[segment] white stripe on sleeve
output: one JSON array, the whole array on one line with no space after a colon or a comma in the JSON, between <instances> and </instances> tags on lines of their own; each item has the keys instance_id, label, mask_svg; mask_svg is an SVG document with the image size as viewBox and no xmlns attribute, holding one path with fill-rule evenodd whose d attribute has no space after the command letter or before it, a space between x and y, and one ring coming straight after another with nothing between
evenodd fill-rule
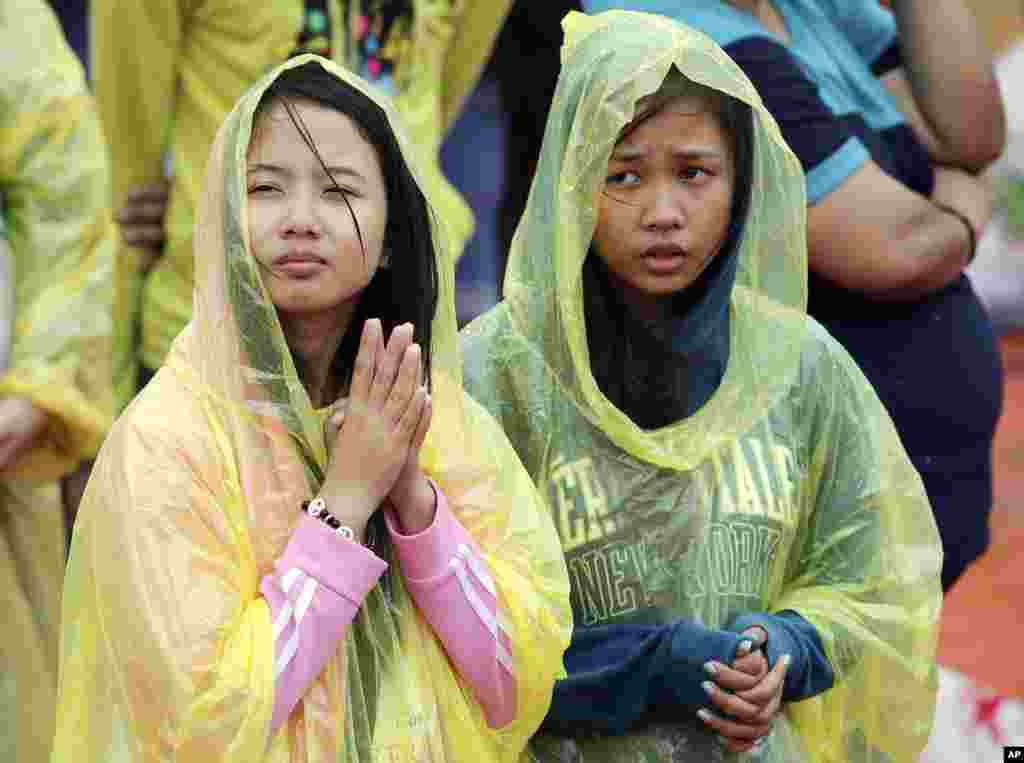
<instances>
[{"instance_id":1,"label":"white stripe on sleeve","mask_svg":"<svg viewBox=\"0 0 1024 763\"><path fill-rule=\"evenodd\" d=\"M498 625L495 615L488 610L473 586L466 571L466 566L461 558L456 557L451 560L451 564L455 571L456 577L463 592L477 616L495 639L497 658L509 673L514 673L511 656L501 643L498 634Z\"/></svg>"}]
</instances>

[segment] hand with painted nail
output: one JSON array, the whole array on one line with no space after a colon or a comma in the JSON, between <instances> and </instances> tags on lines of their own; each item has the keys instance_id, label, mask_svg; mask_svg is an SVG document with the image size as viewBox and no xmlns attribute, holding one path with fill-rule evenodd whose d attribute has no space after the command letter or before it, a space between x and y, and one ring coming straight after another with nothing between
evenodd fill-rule
<instances>
[{"instance_id":1,"label":"hand with painted nail","mask_svg":"<svg viewBox=\"0 0 1024 763\"><path fill-rule=\"evenodd\" d=\"M746 640L741 643L737 651L737 657L730 666L735 670L745 673L759 680L763 678L769 671L769 667L766 655L763 648L767 642L768 638L767 631L758 625L744 630L742 635Z\"/></svg>"},{"instance_id":2,"label":"hand with painted nail","mask_svg":"<svg viewBox=\"0 0 1024 763\"><path fill-rule=\"evenodd\" d=\"M769 672L769 665L763 647L767 643L768 635L766 631L758 625L744 631L742 635L748 639L740 644L736 657L731 666L734 670L745 673L760 682ZM728 738L724 739L730 752L745 752L755 748L763 741L763 737L759 740L752 742L740 739L736 740Z\"/></svg>"},{"instance_id":3,"label":"hand with painted nail","mask_svg":"<svg viewBox=\"0 0 1024 763\"><path fill-rule=\"evenodd\" d=\"M747 638L738 646L736 657L730 667L714 662L705 665L705 670L714 681L720 676L726 676L725 684L717 687L710 681L705 681L702 685L705 692L714 703L715 697L726 697L728 692L754 689L767 674L769 670L766 656L762 648L767 639L767 634L762 628L753 628L745 631L742 635ZM731 752L746 752L755 747L762 739L734 738L723 735L723 740ZM709 710L709 717L715 715Z\"/></svg>"},{"instance_id":4,"label":"hand with painted nail","mask_svg":"<svg viewBox=\"0 0 1024 763\"><path fill-rule=\"evenodd\" d=\"M715 664L711 666L714 680L705 681L704 687L715 710L703 709L697 714L705 724L724 738L727 749L731 752L743 752L752 749L771 731L771 723L781 709L785 675L790 661L789 655L783 655L771 669L760 678L731 666ZM739 655L739 659L749 655Z\"/></svg>"},{"instance_id":5,"label":"hand with painted nail","mask_svg":"<svg viewBox=\"0 0 1024 763\"><path fill-rule=\"evenodd\" d=\"M733 684L737 689L746 689L755 687L769 672L769 665L763 648L767 641L768 635L766 631L759 626L746 629L742 635L747 639L740 644L737 655L731 666L733 670L750 676L750 680L745 682L745 685ZM743 739L733 739L726 737L724 740L731 752L746 752L755 747L761 740L750 741ZM705 692L710 694L709 690L714 687L705 686Z\"/></svg>"}]
</instances>

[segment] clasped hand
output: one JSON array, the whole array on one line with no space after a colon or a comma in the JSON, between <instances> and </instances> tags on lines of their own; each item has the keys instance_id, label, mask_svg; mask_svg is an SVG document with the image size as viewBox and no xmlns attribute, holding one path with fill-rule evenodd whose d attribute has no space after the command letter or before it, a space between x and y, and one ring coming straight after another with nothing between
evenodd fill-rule
<instances>
[{"instance_id":1,"label":"clasped hand","mask_svg":"<svg viewBox=\"0 0 1024 763\"><path fill-rule=\"evenodd\" d=\"M736 753L749 751L759 744L770 732L772 722L781 709L784 681L790 658L784 654L770 670L764 651L756 647L766 642L767 634L762 628L749 628L743 634L752 640L754 648L739 655L731 666L711 662L706 667L713 680L703 684L711 701L725 718L702 709L698 714L706 725L721 735L728 751Z\"/></svg>"},{"instance_id":2,"label":"clasped hand","mask_svg":"<svg viewBox=\"0 0 1024 763\"><path fill-rule=\"evenodd\" d=\"M433 406L424 375L420 346L412 341L414 330L410 323L395 328L385 344L380 320L372 319L365 322L351 380L347 405L332 417L327 427L327 439L330 455L325 481L320 492L332 513L362 540L369 518L387 498L392 505L404 532L413 533L426 528L434 518L434 491L419 468L419 452L430 426Z\"/></svg>"}]
</instances>

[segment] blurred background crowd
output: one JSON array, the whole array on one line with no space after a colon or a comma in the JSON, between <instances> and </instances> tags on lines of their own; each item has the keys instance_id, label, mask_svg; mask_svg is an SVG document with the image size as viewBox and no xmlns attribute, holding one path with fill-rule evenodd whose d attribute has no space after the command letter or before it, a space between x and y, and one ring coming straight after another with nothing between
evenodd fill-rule
<instances>
[{"instance_id":1,"label":"blurred background crowd","mask_svg":"<svg viewBox=\"0 0 1024 763\"><path fill-rule=\"evenodd\" d=\"M188 319L191 291L191 231L207 150L221 120L244 89L272 65L295 52L315 52L346 63L392 95L417 148L427 155L446 206L440 210L461 253L457 267L457 312L463 325L500 301L506 254L526 201L559 68L560 23L566 12L607 4L548 0L306 0L275 0L251 4L218 0L0 0L0 415L0 602L18 639L33 638L40 644L26 667L39 677L36 697L15 696L12 663L25 660L25 652L0 645L0 758L13 761L15 729L38 723L31 711L53 693L61 571L87 469L111 421L158 367L171 341ZM964 539L963 564L948 575L940 654L944 670L935 734L926 761L996 761L1003 744L1024 744L1024 670L1015 659L1015 635L1024 631L1024 563L1015 548L1024 538L1024 6L1020 0L964 0L993 59L1006 118L1006 143L976 174L993 199L967 274L994 328L1002 367L1002 406L992 447L993 494L987 551ZM400 69L413 50L426 62L412 79ZM958 541L944 531L947 557L955 557ZM966 404L952 395L940 404L952 411ZM886 332L884 321L872 325L869 343ZM956 47L958 31L950 21L949 44Z\"/></svg>"}]
</instances>

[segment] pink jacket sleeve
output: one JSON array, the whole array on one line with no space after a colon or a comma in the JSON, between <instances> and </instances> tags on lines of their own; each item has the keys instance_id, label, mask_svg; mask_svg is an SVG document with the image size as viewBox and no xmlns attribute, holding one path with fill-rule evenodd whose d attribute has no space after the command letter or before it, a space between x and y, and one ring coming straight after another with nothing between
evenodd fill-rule
<instances>
[{"instance_id":1,"label":"pink jacket sleeve","mask_svg":"<svg viewBox=\"0 0 1024 763\"><path fill-rule=\"evenodd\" d=\"M516 686L510 640L499 606L495 584L477 546L453 514L443 493L434 483L437 503L434 521L426 530L415 535L403 535L398 529L398 521L388 511L386 518L400 568L411 596L440 639L458 672L471 688L492 728L499 728L514 720L516 709Z\"/></svg>"},{"instance_id":2,"label":"pink jacket sleeve","mask_svg":"<svg viewBox=\"0 0 1024 763\"><path fill-rule=\"evenodd\" d=\"M505 725L514 718L516 702L510 643L502 623L493 581L474 543L455 518L442 492L435 486L437 505L433 524L421 533L411 536L401 534L393 517L386 517L398 561L412 598L436 633L460 675L470 685L492 728ZM260 589L270 607L273 624L275 691L270 733L272 739L337 649L364 599L387 569L387 564L364 546L345 540L319 520L303 515L274 571L263 578Z\"/></svg>"},{"instance_id":3,"label":"pink jacket sleeve","mask_svg":"<svg viewBox=\"0 0 1024 763\"><path fill-rule=\"evenodd\" d=\"M367 548L339 536L323 522L304 513L283 555L275 564L275 571L261 580L261 591L270 607L273 626L275 691L270 736L274 736L338 647L364 599L387 568L387 564Z\"/></svg>"}]
</instances>

